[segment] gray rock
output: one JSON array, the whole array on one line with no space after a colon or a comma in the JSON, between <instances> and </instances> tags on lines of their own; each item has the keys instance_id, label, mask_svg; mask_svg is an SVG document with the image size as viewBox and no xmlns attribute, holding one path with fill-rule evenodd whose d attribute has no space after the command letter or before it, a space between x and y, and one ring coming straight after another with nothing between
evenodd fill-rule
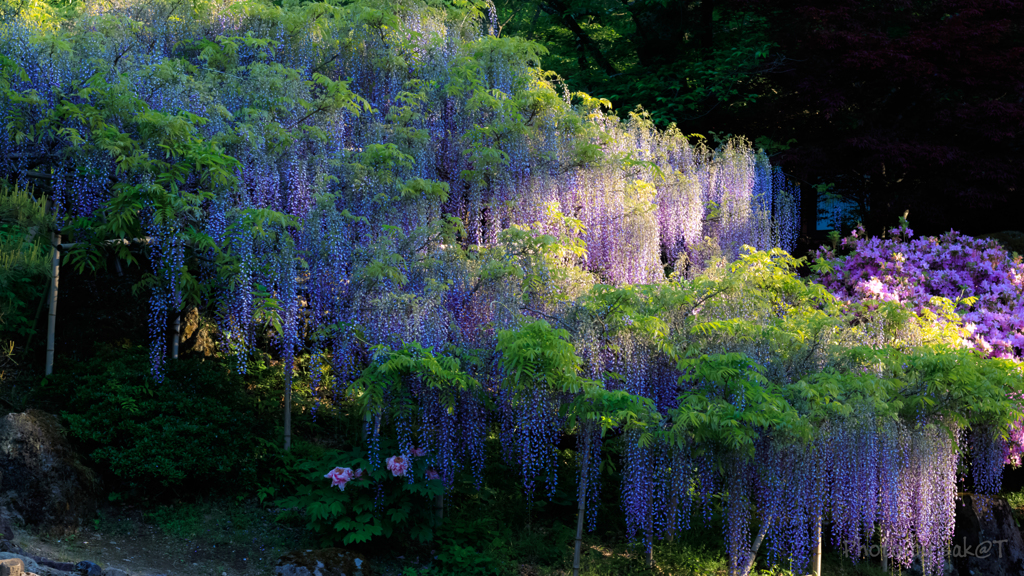
<instances>
[{"instance_id":1,"label":"gray rock","mask_svg":"<svg viewBox=\"0 0 1024 576\"><path fill-rule=\"evenodd\" d=\"M274 571L275 576L313 576L309 569L303 566L299 566L292 564L284 564L286 565L277 566Z\"/></svg>"},{"instance_id":2,"label":"gray rock","mask_svg":"<svg viewBox=\"0 0 1024 576\"><path fill-rule=\"evenodd\" d=\"M82 561L75 564L74 569L76 572L82 576L103 576L104 572L100 566L90 561Z\"/></svg>"},{"instance_id":3,"label":"gray rock","mask_svg":"<svg viewBox=\"0 0 1024 576\"><path fill-rule=\"evenodd\" d=\"M92 471L83 465L65 438L64 433L56 417L38 410L29 410L23 413L12 413L0 418L0 469L4 470L3 481L4 499L13 511L24 518L25 522L35 525L47 532L61 535L74 532L93 517L96 509L97 477Z\"/></svg>"},{"instance_id":4,"label":"gray rock","mask_svg":"<svg viewBox=\"0 0 1024 576\"><path fill-rule=\"evenodd\" d=\"M961 576L1018 576L1024 573L1024 542L1014 520L1011 509L1005 499L980 495L965 494L956 508L955 529L950 551L950 559Z\"/></svg>"},{"instance_id":5,"label":"gray rock","mask_svg":"<svg viewBox=\"0 0 1024 576\"><path fill-rule=\"evenodd\" d=\"M13 532L13 528L3 509L0 507L0 540L4 540L8 541L13 540L14 535Z\"/></svg>"},{"instance_id":6,"label":"gray rock","mask_svg":"<svg viewBox=\"0 0 1024 576\"><path fill-rule=\"evenodd\" d=\"M326 548L324 549L297 551L287 554L279 559L275 576L372 576L372 571L363 555L341 548Z\"/></svg>"}]
</instances>

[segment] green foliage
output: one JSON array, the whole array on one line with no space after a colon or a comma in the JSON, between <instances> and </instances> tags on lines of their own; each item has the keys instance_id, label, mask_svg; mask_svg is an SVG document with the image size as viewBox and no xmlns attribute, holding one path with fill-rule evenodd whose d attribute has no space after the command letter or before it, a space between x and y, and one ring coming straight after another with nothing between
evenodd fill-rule
<instances>
[{"instance_id":1,"label":"green foliage","mask_svg":"<svg viewBox=\"0 0 1024 576\"><path fill-rule=\"evenodd\" d=\"M51 262L50 232L53 220L45 213L45 198L35 198L30 191L0 183L0 333L8 337L25 337L35 333L36 316L32 307L37 307L44 292L50 276Z\"/></svg>"},{"instance_id":2,"label":"green foliage","mask_svg":"<svg viewBox=\"0 0 1024 576\"><path fill-rule=\"evenodd\" d=\"M598 386L596 382L582 378L579 374L581 361L568 339L569 333L563 329L553 329L544 319L524 325L518 330L503 330L498 333L497 349L501 354L502 369L506 379L517 393L524 393L541 386L554 392L580 393L585 387Z\"/></svg>"},{"instance_id":3,"label":"green foliage","mask_svg":"<svg viewBox=\"0 0 1024 576\"><path fill-rule=\"evenodd\" d=\"M984 357L959 347L958 319L951 301L936 301L936 311L916 313L897 303L886 303L870 308L838 302L820 286L800 279L794 272L802 262L780 251L750 252L728 267L713 268L696 279L649 286L596 287L580 303L574 319L578 335L584 336L597 324L603 327L601 346L617 351L628 342L662 353L681 373L679 405L666 415L668 440L700 451L712 446L715 453L751 454L756 440L767 437L784 444L813 442L819 425L830 420L865 417L916 422L921 417L962 429L990 425L1004 431L1021 416L1021 406L1012 396L1024 387L1024 374L1017 363ZM622 415L643 423L649 404L626 395L618 400L633 410ZM590 415L605 419L624 406L596 403ZM647 425L647 434L660 434L661 427ZM577 338L581 346L594 345Z\"/></svg>"},{"instance_id":4,"label":"green foliage","mask_svg":"<svg viewBox=\"0 0 1024 576\"><path fill-rule=\"evenodd\" d=\"M482 392L479 382L463 370L460 358L444 355L435 355L432 348L425 348L417 343L407 343L397 350L390 350L383 346L374 347L374 361L370 362L349 390L350 394L358 398L366 413L382 414L385 395L389 388L398 394L408 378L420 378L429 388L436 388L442 391L441 398L449 411L455 410L459 391L468 390L478 394ZM414 412L414 405L390 407L391 413Z\"/></svg>"},{"instance_id":5,"label":"green foliage","mask_svg":"<svg viewBox=\"0 0 1024 576\"><path fill-rule=\"evenodd\" d=\"M295 468L301 472L294 494L277 499L276 505L291 509L300 509L304 512L305 526L326 546L341 543L346 545L368 541L375 537L405 536L419 542L429 541L434 537L432 499L443 492L440 480L425 480L426 462L415 458L408 474L418 480L411 482L406 478L397 478L386 468L368 460L365 451L356 450L348 452L327 451L317 459L297 463ZM363 470L362 476L349 482L343 491L331 486L331 481L323 476L337 466ZM384 441L381 448L385 452L396 450L395 444Z\"/></svg>"},{"instance_id":6,"label":"green foliage","mask_svg":"<svg viewBox=\"0 0 1024 576\"><path fill-rule=\"evenodd\" d=\"M778 46L769 35L769 21L752 11L717 5L711 22L704 22L698 12L704 5L679 0L621 3L603 0L528 1L498 0L497 4L504 35L516 35L542 42L550 53L543 63L574 87L611 101L622 116L640 106L651 111L654 121L661 126L698 119L716 108L740 109L763 98L767 90L761 80L764 73L774 68ZM708 31L713 31L713 46L703 45Z\"/></svg>"},{"instance_id":7,"label":"green foliage","mask_svg":"<svg viewBox=\"0 0 1024 576\"><path fill-rule=\"evenodd\" d=\"M87 455L114 478L114 485L141 497L154 497L169 489L207 493L212 487L231 492L250 488L257 458L256 430L259 423L248 412L248 400L242 392L243 382L223 365L212 361L183 360L170 364L164 381L158 384L151 378L147 351L140 348L108 349L89 361L70 363L35 390L36 401L53 410L60 409L71 437L82 444Z\"/></svg>"},{"instance_id":8,"label":"green foliage","mask_svg":"<svg viewBox=\"0 0 1024 576\"><path fill-rule=\"evenodd\" d=\"M484 514L472 515L463 513L446 520L438 532L437 542L440 549L437 555L439 575L472 574L476 575L509 574L522 562L534 563L549 566L563 563L573 537L572 529L567 525L558 521L542 524L538 523L518 532L501 520L501 514L493 509Z\"/></svg>"}]
</instances>

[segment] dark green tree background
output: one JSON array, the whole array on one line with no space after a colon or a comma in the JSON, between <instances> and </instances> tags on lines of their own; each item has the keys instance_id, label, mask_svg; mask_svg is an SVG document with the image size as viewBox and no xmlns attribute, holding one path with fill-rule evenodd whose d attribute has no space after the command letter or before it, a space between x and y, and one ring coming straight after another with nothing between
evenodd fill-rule
<instances>
[{"instance_id":1,"label":"dark green tree background","mask_svg":"<svg viewBox=\"0 0 1024 576\"><path fill-rule=\"evenodd\" d=\"M847 199L854 208L847 225L862 219L873 233L892 225L906 209L917 232L936 233L953 228L974 234L1021 228L1018 222L1024 204L1019 187L1024 177L1024 2L1010 0L866 1L812 2L805 0L497 0L501 33L522 35L543 43L551 51L543 64L559 73L572 88L612 100L620 114L642 105L660 125L675 123L685 132L715 137L740 133L764 148L803 188L805 232L814 235L817 197L825 191Z\"/></svg>"}]
</instances>

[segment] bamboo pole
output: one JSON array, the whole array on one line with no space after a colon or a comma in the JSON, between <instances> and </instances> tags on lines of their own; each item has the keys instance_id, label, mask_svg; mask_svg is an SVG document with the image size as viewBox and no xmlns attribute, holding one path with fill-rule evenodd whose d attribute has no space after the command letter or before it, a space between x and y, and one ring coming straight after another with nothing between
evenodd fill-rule
<instances>
[{"instance_id":1,"label":"bamboo pole","mask_svg":"<svg viewBox=\"0 0 1024 576\"><path fill-rule=\"evenodd\" d=\"M59 248L61 237L60 233L53 233L52 266L52 276L50 289L48 322L47 345L45 372L46 376L51 375L53 370L55 330L56 315L59 277L60 257L60 252Z\"/></svg>"}]
</instances>

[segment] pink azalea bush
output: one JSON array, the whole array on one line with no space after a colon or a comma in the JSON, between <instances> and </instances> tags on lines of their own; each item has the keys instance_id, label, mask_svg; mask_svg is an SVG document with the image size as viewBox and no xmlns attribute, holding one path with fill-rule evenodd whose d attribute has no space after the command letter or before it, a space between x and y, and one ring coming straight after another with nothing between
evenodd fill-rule
<instances>
[{"instance_id":1,"label":"pink azalea bush","mask_svg":"<svg viewBox=\"0 0 1024 576\"><path fill-rule=\"evenodd\" d=\"M1024 266L1019 259L1013 259L996 241L974 238L951 231L939 237L913 238L913 230L895 228L890 238L865 238L862 229L841 241L841 246L852 251L847 256L840 256L827 247L811 255L829 262L833 270L820 274L818 281L839 298L849 301L879 300L905 303L918 311L930 307L929 300L935 295L955 301L974 296L978 301L971 306L959 305L958 310L968 331L970 344L989 356L1019 360L1024 349Z\"/></svg>"},{"instance_id":2,"label":"pink azalea bush","mask_svg":"<svg viewBox=\"0 0 1024 576\"><path fill-rule=\"evenodd\" d=\"M362 469L353 470L352 468L342 467L336 467L325 475L324 477L332 480L331 487L337 486L343 492L347 483L357 478L361 477L363 473Z\"/></svg>"},{"instance_id":3,"label":"pink azalea bush","mask_svg":"<svg viewBox=\"0 0 1024 576\"><path fill-rule=\"evenodd\" d=\"M427 469L426 474L426 478L429 480L436 480L440 479L440 475L435 470L431 468L432 469Z\"/></svg>"},{"instance_id":4,"label":"pink azalea bush","mask_svg":"<svg viewBox=\"0 0 1024 576\"><path fill-rule=\"evenodd\" d=\"M410 463L409 461L409 457L404 455L398 455L387 458L387 469L392 472L393 476L398 477L405 477Z\"/></svg>"}]
</instances>

